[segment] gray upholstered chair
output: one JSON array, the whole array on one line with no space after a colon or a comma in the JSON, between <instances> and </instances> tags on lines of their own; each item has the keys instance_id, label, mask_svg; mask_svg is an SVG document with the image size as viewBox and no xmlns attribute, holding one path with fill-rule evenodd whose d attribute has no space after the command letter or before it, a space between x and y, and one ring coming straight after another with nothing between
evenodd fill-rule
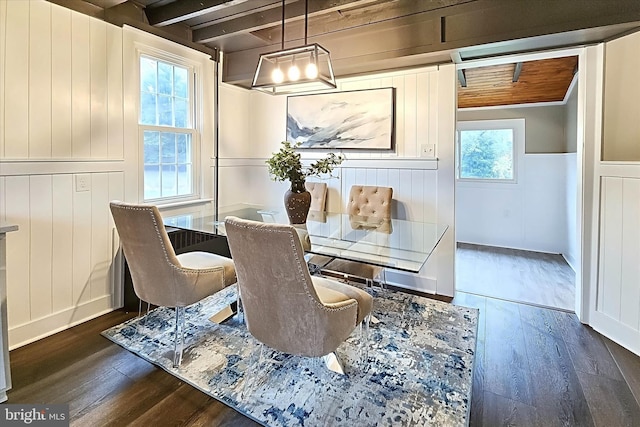
<instances>
[{"instance_id":1,"label":"gray upholstered chair","mask_svg":"<svg viewBox=\"0 0 640 427\"><path fill-rule=\"evenodd\" d=\"M230 217L225 219L225 227L231 254L235 264L238 278L238 286L247 328L256 339L271 348L289 354L308 357L327 357L334 360L336 348L349 337L356 327L364 322L365 341L372 304L372 297L360 289L326 278L310 276L299 236L292 225L271 224ZM335 371L344 373L341 367Z\"/></svg>"},{"instance_id":2,"label":"gray upholstered chair","mask_svg":"<svg viewBox=\"0 0 640 427\"><path fill-rule=\"evenodd\" d=\"M376 232L391 233L391 205L393 194L393 188L386 187L354 185L351 188L346 212L350 215L351 225L354 229L370 229L375 228ZM375 281L379 282L383 289L386 285L385 272L384 268L364 263L335 259L326 265L324 269L330 271L365 279L368 287Z\"/></svg>"},{"instance_id":3,"label":"gray upholstered chair","mask_svg":"<svg viewBox=\"0 0 640 427\"><path fill-rule=\"evenodd\" d=\"M157 306L174 307L176 313L174 352L174 367L180 365L182 357L184 336L184 307L195 303L206 297L215 293L236 282L236 275L233 261L225 257L205 252L192 252L176 255L167 234L157 207L150 205L131 204L113 200L109 205L120 239L121 245L129 267L135 293L140 299Z\"/></svg>"}]
</instances>

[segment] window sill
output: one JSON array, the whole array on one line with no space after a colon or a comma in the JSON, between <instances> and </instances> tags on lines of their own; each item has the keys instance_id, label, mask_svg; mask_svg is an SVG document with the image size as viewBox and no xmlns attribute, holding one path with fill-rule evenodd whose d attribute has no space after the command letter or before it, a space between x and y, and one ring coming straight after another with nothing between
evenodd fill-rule
<instances>
[{"instance_id":1,"label":"window sill","mask_svg":"<svg viewBox=\"0 0 640 427\"><path fill-rule=\"evenodd\" d=\"M156 205L159 210L176 208L181 207L197 205L210 203L215 200L212 198L208 198L204 199L197 199L181 201L171 202Z\"/></svg>"}]
</instances>

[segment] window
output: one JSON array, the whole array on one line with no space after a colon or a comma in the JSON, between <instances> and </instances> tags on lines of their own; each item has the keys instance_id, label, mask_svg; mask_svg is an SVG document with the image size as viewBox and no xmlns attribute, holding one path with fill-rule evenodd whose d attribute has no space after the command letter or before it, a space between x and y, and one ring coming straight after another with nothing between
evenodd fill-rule
<instances>
[{"instance_id":1,"label":"window","mask_svg":"<svg viewBox=\"0 0 640 427\"><path fill-rule=\"evenodd\" d=\"M143 143L143 162L144 200L151 200L192 196L196 193L194 172L196 131L194 120L194 104L193 100L194 72L188 67L141 54L139 58L140 80L140 95L139 126Z\"/></svg>"},{"instance_id":2,"label":"window","mask_svg":"<svg viewBox=\"0 0 640 427\"><path fill-rule=\"evenodd\" d=\"M457 178L463 180L507 181L512 182L516 180L516 155L517 149L516 135L518 126L510 120L461 122L458 127L457 150Z\"/></svg>"}]
</instances>

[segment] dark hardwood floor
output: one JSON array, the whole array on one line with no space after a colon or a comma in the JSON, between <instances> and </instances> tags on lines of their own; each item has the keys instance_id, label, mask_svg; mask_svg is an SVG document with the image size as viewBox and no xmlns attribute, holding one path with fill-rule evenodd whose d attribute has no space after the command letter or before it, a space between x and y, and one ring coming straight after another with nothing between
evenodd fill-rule
<instances>
[{"instance_id":1,"label":"dark hardwood floor","mask_svg":"<svg viewBox=\"0 0 640 427\"><path fill-rule=\"evenodd\" d=\"M613 343L579 322L574 314L466 294L458 293L452 303L480 308L480 318L471 410L470 426L640 426L640 358ZM116 311L10 352L13 388L8 394L10 403L66 403L70 405L71 424L81 426L122 425L193 426L248 426L256 423L100 336L101 331L132 316L122 311Z\"/></svg>"}]
</instances>

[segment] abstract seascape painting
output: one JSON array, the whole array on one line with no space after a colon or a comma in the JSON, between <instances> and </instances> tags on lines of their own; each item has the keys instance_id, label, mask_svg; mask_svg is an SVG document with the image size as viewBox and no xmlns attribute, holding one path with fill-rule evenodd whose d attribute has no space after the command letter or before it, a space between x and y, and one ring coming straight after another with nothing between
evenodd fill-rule
<instances>
[{"instance_id":1,"label":"abstract seascape painting","mask_svg":"<svg viewBox=\"0 0 640 427\"><path fill-rule=\"evenodd\" d=\"M300 148L319 149L346 149L389 150L393 149L394 137L394 88L377 89L339 92L311 95L289 96L287 100L287 140L291 142L301 142Z\"/></svg>"}]
</instances>

